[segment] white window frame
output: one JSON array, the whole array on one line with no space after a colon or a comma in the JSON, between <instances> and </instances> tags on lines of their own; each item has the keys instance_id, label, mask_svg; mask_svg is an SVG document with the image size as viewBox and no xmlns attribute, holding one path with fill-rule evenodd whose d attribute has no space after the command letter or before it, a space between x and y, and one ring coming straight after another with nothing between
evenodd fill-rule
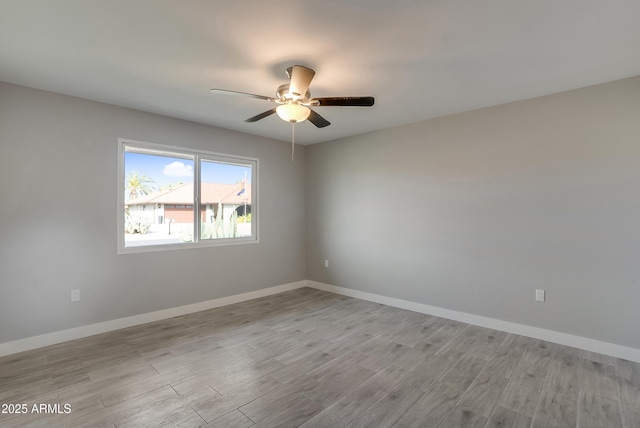
<instances>
[{"instance_id":1,"label":"white window frame","mask_svg":"<svg viewBox=\"0 0 640 428\"><path fill-rule=\"evenodd\" d=\"M243 244L259 243L258 229L258 159L200 150L152 143L128 139L118 138L117 198L117 254L127 254L209 247L214 247ZM164 151L168 155L182 155L194 159L194 226L193 241L191 242L151 245L125 246L125 221L124 217L125 207L125 172L124 157L127 145L142 150L156 151L161 155ZM252 170L251 175L251 236L231 238L200 239L200 160L202 160L251 166Z\"/></svg>"}]
</instances>

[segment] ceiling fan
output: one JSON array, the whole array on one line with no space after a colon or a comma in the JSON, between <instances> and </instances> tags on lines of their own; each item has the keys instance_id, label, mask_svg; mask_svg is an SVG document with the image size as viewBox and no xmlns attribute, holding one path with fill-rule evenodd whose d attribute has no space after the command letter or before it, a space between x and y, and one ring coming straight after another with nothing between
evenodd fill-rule
<instances>
[{"instance_id":1,"label":"ceiling fan","mask_svg":"<svg viewBox=\"0 0 640 428\"><path fill-rule=\"evenodd\" d=\"M328 97L312 98L308 89L315 74L314 70L301 65L295 65L286 69L290 82L279 86L276 92L276 97L272 97L216 88L209 90L213 93L217 93L243 96L265 100L278 104L278 106L245 120L245 122L255 122L276 113L283 120L292 123L302 122L307 119L318 128L329 126L330 122L309 107L339 106L362 107L370 107L374 105L374 98L370 96L354 97Z\"/></svg>"}]
</instances>

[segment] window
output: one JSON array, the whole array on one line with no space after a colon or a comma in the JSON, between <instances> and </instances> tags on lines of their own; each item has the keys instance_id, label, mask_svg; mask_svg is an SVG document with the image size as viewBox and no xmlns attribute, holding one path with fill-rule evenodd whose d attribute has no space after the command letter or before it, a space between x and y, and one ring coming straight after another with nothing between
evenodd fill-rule
<instances>
[{"instance_id":1,"label":"window","mask_svg":"<svg viewBox=\"0 0 640 428\"><path fill-rule=\"evenodd\" d=\"M119 139L118 197L118 253L127 253L231 244L257 242L257 159L248 158Z\"/></svg>"}]
</instances>

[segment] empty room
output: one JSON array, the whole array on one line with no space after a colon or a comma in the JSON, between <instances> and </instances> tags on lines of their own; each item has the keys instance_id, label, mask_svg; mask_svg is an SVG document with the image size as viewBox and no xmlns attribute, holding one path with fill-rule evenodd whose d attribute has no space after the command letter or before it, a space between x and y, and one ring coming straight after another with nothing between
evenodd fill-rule
<instances>
[{"instance_id":1,"label":"empty room","mask_svg":"<svg viewBox=\"0 0 640 428\"><path fill-rule=\"evenodd\" d=\"M627 0L506 1L342 1L0 0L0 427L445 427L640 427L640 2Z\"/></svg>"}]
</instances>

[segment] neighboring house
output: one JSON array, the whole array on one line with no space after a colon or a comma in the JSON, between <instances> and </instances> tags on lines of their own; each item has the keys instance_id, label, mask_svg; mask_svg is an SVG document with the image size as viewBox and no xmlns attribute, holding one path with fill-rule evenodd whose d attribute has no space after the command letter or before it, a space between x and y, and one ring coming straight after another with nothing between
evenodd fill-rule
<instances>
[{"instance_id":1,"label":"neighboring house","mask_svg":"<svg viewBox=\"0 0 640 428\"><path fill-rule=\"evenodd\" d=\"M136 214L145 216L151 224L163 224L167 222L184 223L193 223L193 204L194 186L192 182L175 187L126 201L125 206L130 214ZM213 223L221 204L224 219L228 219L235 210L238 216L245 215L245 206L247 213L251 213L251 186L243 183L230 184L208 183L203 183L200 190L201 210L200 217L203 223Z\"/></svg>"}]
</instances>

